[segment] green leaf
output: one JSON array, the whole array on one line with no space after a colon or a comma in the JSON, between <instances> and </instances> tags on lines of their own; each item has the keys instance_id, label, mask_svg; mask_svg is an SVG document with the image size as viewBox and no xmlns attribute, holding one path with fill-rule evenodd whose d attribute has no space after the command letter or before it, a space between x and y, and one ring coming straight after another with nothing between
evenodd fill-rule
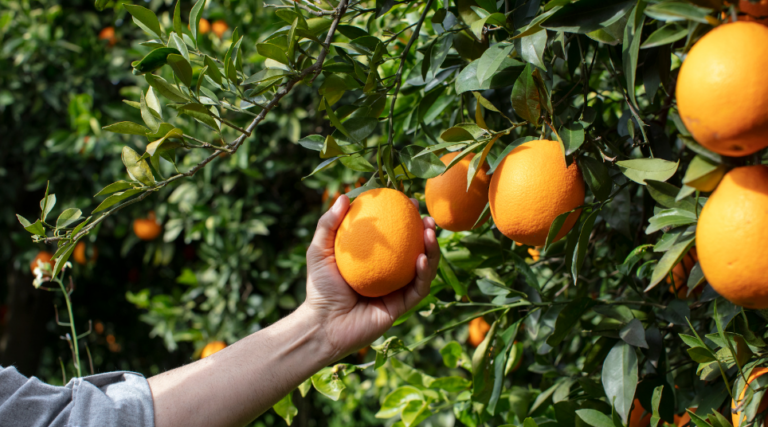
<instances>
[{"instance_id":1,"label":"green leaf","mask_svg":"<svg viewBox=\"0 0 768 427\"><path fill-rule=\"evenodd\" d=\"M40 219L38 219L35 223L25 226L24 227L25 230L31 233L39 236L44 237L46 236L45 229Z\"/></svg>"},{"instance_id":2,"label":"green leaf","mask_svg":"<svg viewBox=\"0 0 768 427\"><path fill-rule=\"evenodd\" d=\"M724 175L726 171L725 166L700 155L696 155L691 161L687 169L682 182L687 185L703 191L713 191Z\"/></svg>"},{"instance_id":3,"label":"green leaf","mask_svg":"<svg viewBox=\"0 0 768 427\"><path fill-rule=\"evenodd\" d=\"M586 252L589 246L589 240L597 215L601 211L597 208L585 219L579 234L579 236L573 255L573 260L571 266L571 273L575 284L578 284L578 276L586 256Z\"/></svg>"},{"instance_id":4,"label":"green leaf","mask_svg":"<svg viewBox=\"0 0 768 427\"><path fill-rule=\"evenodd\" d=\"M452 268L446 258L444 254L440 259L438 267L438 270L441 278L452 287L456 295L461 297L467 295L467 289L466 285L459 281L454 272Z\"/></svg>"},{"instance_id":5,"label":"green leaf","mask_svg":"<svg viewBox=\"0 0 768 427\"><path fill-rule=\"evenodd\" d=\"M48 215L54 207L56 203L56 198L55 194L49 194L41 200L39 204L41 209L41 220L44 222Z\"/></svg>"},{"instance_id":6,"label":"green leaf","mask_svg":"<svg viewBox=\"0 0 768 427\"><path fill-rule=\"evenodd\" d=\"M459 362L463 357L463 351L461 345L455 341L451 341L443 347L440 351L443 359L443 363L450 368L455 368L459 366Z\"/></svg>"},{"instance_id":7,"label":"green leaf","mask_svg":"<svg viewBox=\"0 0 768 427\"><path fill-rule=\"evenodd\" d=\"M674 208L659 211L658 213L649 219L649 225L646 229L646 234L651 234L668 227L674 227L696 223L697 221L696 213L686 210Z\"/></svg>"},{"instance_id":8,"label":"green leaf","mask_svg":"<svg viewBox=\"0 0 768 427\"><path fill-rule=\"evenodd\" d=\"M581 0L574 3L568 3L551 15L541 26L550 30L584 34L600 29L617 21L629 11L636 2L633 0L625 0L611 1L607 2L603 0Z\"/></svg>"},{"instance_id":9,"label":"green leaf","mask_svg":"<svg viewBox=\"0 0 768 427\"><path fill-rule=\"evenodd\" d=\"M453 143L467 141L476 141L488 135L488 131L472 123L467 123L465 124L460 124L446 130L440 136L444 141Z\"/></svg>"},{"instance_id":10,"label":"green leaf","mask_svg":"<svg viewBox=\"0 0 768 427\"><path fill-rule=\"evenodd\" d=\"M285 77L293 75L293 73L289 71L280 69L269 68L260 71L242 82L242 85L256 84L276 80ZM326 94L322 91L322 85L321 87L320 95ZM326 78L326 82L327 80L330 78Z\"/></svg>"},{"instance_id":11,"label":"green leaf","mask_svg":"<svg viewBox=\"0 0 768 427\"><path fill-rule=\"evenodd\" d=\"M576 415L577 415L587 424L594 427L615 427L610 417L594 409L584 408L586 409L580 409L576 411Z\"/></svg>"},{"instance_id":12,"label":"green leaf","mask_svg":"<svg viewBox=\"0 0 768 427\"><path fill-rule=\"evenodd\" d=\"M171 142L170 139L181 139L183 134L181 130L182 129L174 128L169 131L163 136L159 139L152 142L147 145L146 149L146 153L153 157L158 151L164 151L182 146L177 142Z\"/></svg>"},{"instance_id":13,"label":"green leaf","mask_svg":"<svg viewBox=\"0 0 768 427\"><path fill-rule=\"evenodd\" d=\"M599 201L605 201L610 195L613 182L610 177L609 170L602 161L589 157L579 157L577 161L585 181L592 192Z\"/></svg>"},{"instance_id":14,"label":"green leaf","mask_svg":"<svg viewBox=\"0 0 768 427\"><path fill-rule=\"evenodd\" d=\"M674 43L687 36L688 32L688 29L676 23L671 23L663 26L652 33L641 45L641 49L644 49L656 47Z\"/></svg>"},{"instance_id":15,"label":"green leaf","mask_svg":"<svg viewBox=\"0 0 768 427\"><path fill-rule=\"evenodd\" d=\"M53 268L52 276L55 277L59 274L71 255L76 246L77 241L69 243L69 245L63 254L57 257L56 262Z\"/></svg>"},{"instance_id":16,"label":"green leaf","mask_svg":"<svg viewBox=\"0 0 768 427\"><path fill-rule=\"evenodd\" d=\"M422 151L422 147L415 145L411 145L404 148L400 153L400 159L410 173L418 177L426 179L433 178L443 173L446 169L445 164L433 153L429 153L425 155L418 155Z\"/></svg>"},{"instance_id":17,"label":"green leaf","mask_svg":"<svg viewBox=\"0 0 768 427\"><path fill-rule=\"evenodd\" d=\"M198 39L198 35L199 23L207 0L198 0L192 8L190 14L189 19L190 31L192 35L192 39L197 47Z\"/></svg>"},{"instance_id":18,"label":"green leaf","mask_svg":"<svg viewBox=\"0 0 768 427\"><path fill-rule=\"evenodd\" d=\"M144 190L138 189L133 189L122 192L118 192L108 197L92 211L92 214L99 212L112 206L123 200L124 200L134 195L142 192Z\"/></svg>"},{"instance_id":19,"label":"green leaf","mask_svg":"<svg viewBox=\"0 0 768 427\"><path fill-rule=\"evenodd\" d=\"M551 245L555 240L555 238L562 228L567 218L571 213L570 211L561 214L556 217L552 222L550 226L548 234L543 248L545 252L548 250Z\"/></svg>"},{"instance_id":20,"label":"green leaf","mask_svg":"<svg viewBox=\"0 0 768 427\"><path fill-rule=\"evenodd\" d=\"M685 253L693 246L695 238L695 227L689 227L686 231L679 236L676 241L664 255L654 269L649 286L644 290L646 292L653 288L664 279L667 277L672 268L680 262Z\"/></svg>"},{"instance_id":21,"label":"green leaf","mask_svg":"<svg viewBox=\"0 0 768 427\"><path fill-rule=\"evenodd\" d=\"M412 401L424 401L424 396L420 390L412 386L403 386L394 390L385 397L380 410L375 415L376 418L384 419L393 417L401 413L408 403Z\"/></svg>"},{"instance_id":22,"label":"green leaf","mask_svg":"<svg viewBox=\"0 0 768 427\"><path fill-rule=\"evenodd\" d=\"M123 121L125 122L120 122L109 125L102 128L104 130L115 133L137 135L143 136L151 130L139 124L127 121Z\"/></svg>"},{"instance_id":23,"label":"green leaf","mask_svg":"<svg viewBox=\"0 0 768 427\"><path fill-rule=\"evenodd\" d=\"M333 157L335 158L328 159L322 162L308 175L302 178L302 180L306 179L315 174L329 167L338 160L339 160L339 157Z\"/></svg>"},{"instance_id":24,"label":"green leaf","mask_svg":"<svg viewBox=\"0 0 768 427\"><path fill-rule=\"evenodd\" d=\"M259 54L265 57L286 65L290 65L290 62L285 49L279 46L273 44L267 43L258 43L256 47Z\"/></svg>"},{"instance_id":25,"label":"green leaf","mask_svg":"<svg viewBox=\"0 0 768 427\"><path fill-rule=\"evenodd\" d=\"M438 378L430 384L430 388L438 390L443 390L447 392L452 393L459 392L467 389L471 386L471 382L464 378L456 376L450 376ZM454 341L453 343L458 344Z\"/></svg>"},{"instance_id":26,"label":"green leaf","mask_svg":"<svg viewBox=\"0 0 768 427\"><path fill-rule=\"evenodd\" d=\"M172 106L175 108L182 114L188 115L212 129L218 132L221 128L221 124L217 117L214 117L212 110L216 110L214 106L209 107L201 104L189 103L190 104Z\"/></svg>"},{"instance_id":27,"label":"green leaf","mask_svg":"<svg viewBox=\"0 0 768 427\"><path fill-rule=\"evenodd\" d=\"M322 151L325 144L326 139L320 135L310 135L303 138L298 141L299 145L311 150L318 151Z\"/></svg>"},{"instance_id":28,"label":"green leaf","mask_svg":"<svg viewBox=\"0 0 768 427\"><path fill-rule=\"evenodd\" d=\"M141 6L128 4L123 4L127 11L132 15L134 23L135 23L145 31L149 33L152 36L162 39L162 31L157 17L154 12Z\"/></svg>"},{"instance_id":29,"label":"green leaf","mask_svg":"<svg viewBox=\"0 0 768 427\"><path fill-rule=\"evenodd\" d=\"M691 212L695 212L696 208L695 202L689 198L684 199L680 201L676 200L679 189L673 185L663 182L652 180L646 180L648 190L653 199L662 206L668 208L674 208Z\"/></svg>"},{"instance_id":30,"label":"green leaf","mask_svg":"<svg viewBox=\"0 0 768 427\"><path fill-rule=\"evenodd\" d=\"M151 109L148 107L144 93L145 92L141 92L140 105L142 119L150 130L150 132L156 132L160 126L160 124L157 120Z\"/></svg>"},{"instance_id":31,"label":"green leaf","mask_svg":"<svg viewBox=\"0 0 768 427\"><path fill-rule=\"evenodd\" d=\"M223 81L222 77L221 72L213 59L205 54L204 64L208 67L207 75L215 82L220 85L222 85ZM206 1L204 0L198 0L201 1Z\"/></svg>"},{"instance_id":32,"label":"green leaf","mask_svg":"<svg viewBox=\"0 0 768 427\"><path fill-rule=\"evenodd\" d=\"M429 408L428 402L413 400L408 402L402 410L401 415L401 419L404 426L408 427L417 425L431 416L432 412Z\"/></svg>"},{"instance_id":33,"label":"green leaf","mask_svg":"<svg viewBox=\"0 0 768 427\"><path fill-rule=\"evenodd\" d=\"M542 70L546 70L546 66L543 61L543 55L546 48L547 36L547 31L540 31L530 35L520 38L514 40L514 45L521 58L526 62L535 66Z\"/></svg>"},{"instance_id":34,"label":"green leaf","mask_svg":"<svg viewBox=\"0 0 768 427\"><path fill-rule=\"evenodd\" d=\"M478 60L479 64L477 67L477 78L479 82L481 82L492 76L498 69L514 48L514 44L500 43L492 46L487 49Z\"/></svg>"},{"instance_id":35,"label":"green leaf","mask_svg":"<svg viewBox=\"0 0 768 427\"><path fill-rule=\"evenodd\" d=\"M169 83L163 78L150 73L145 74L145 79L150 86L161 95L174 102L188 102L190 98Z\"/></svg>"},{"instance_id":36,"label":"green leaf","mask_svg":"<svg viewBox=\"0 0 768 427\"><path fill-rule=\"evenodd\" d=\"M661 419L659 410L659 406L661 401L663 389L664 385L660 385L655 388L652 397L652 414L650 427L657 427Z\"/></svg>"},{"instance_id":37,"label":"green leaf","mask_svg":"<svg viewBox=\"0 0 768 427\"><path fill-rule=\"evenodd\" d=\"M549 346L554 347L558 345L567 337L570 332L578 323L582 315L593 307L597 303L589 297L580 297L569 302L560 312L557 317L553 333L547 338L546 342Z\"/></svg>"},{"instance_id":38,"label":"green leaf","mask_svg":"<svg viewBox=\"0 0 768 427\"><path fill-rule=\"evenodd\" d=\"M644 19L643 11L645 8L645 0L639 0L630 14L627 24L624 30L624 38L622 46L622 59L626 81L629 99L636 109L638 104L636 100L635 93L636 72ZM644 124L639 123L641 127Z\"/></svg>"},{"instance_id":39,"label":"green leaf","mask_svg":"<svg viewBox=\"0 0 768 427\"><path fill-rule=\"evenodd\" d=\"M311 377L312 383L316 390L332 400L337 401L339 398L342 391L346 388L344 384L335 372L334 368L327 367Z\"/></svg>"},{"instance_id":40,"label":"green leaf","mask_svg":"<svg viewBox=\"0 0 768 427\"><path fill-rule=\"evenodd\" d=\"M480 155L475 155L470 162L467 172L467 191L468 191L478 171L482 169L485 164L486 166L486 158L491 149L495 143L501 136L501 134L497 134L487 143Z\"/></svg>"},{"instance_id":41,"label":"green leaf","mask_svg":"<svg viewBox=\"0 0 768 427\"><path fill-rule=\"evenodd\" d=\"M608 402L612 402L612 406L624 423L627 423L630 410L632 406L638 379L638 363L635 351L632 347L623 341L619 341L613 347L605 359L602 370L602 382Z\"/></svg>"},{"instance_id":42,"label":"green leaf","mask_svg":"<svg viewBox=\"0 0 768 427\"><path fill-rule=\"evenodd\" d=\"M649 347L645 335L645 331L640 320L634 318L619 331L619 337L627 343L633 346L648 349Z\"/></svg>"},{"instance_id":43,"label":"green leaf","mask_svg":"<svg viewBox=\"0 0 768 427\"><path fill-rule=\"evenodd\" d=\"M130 177L134 180L138 181L147 186L154 186L155 181L149 166L145 160L140 160L140 156L131 148L125 145L122 150L122 160Z\"/></svg>"},{"instance_id":44,"label":"green leaf","mask_svg":"<svg viewBox=\"0 0 768 427\"><path fill-rule=\"evenodd\" d=\"M68 208L61 213L57 219L56 223L56 227L59 228L66 227L80 219L82 215L81 209L72 208Z\"/></svg>"},{"instance_id":45,"label":"green leaf","mask_svg":"<svg viewBox=\"0 0 768 427\"><path fill-rule=\"evenodd\" d=\"M193 72L190 64L182 55L174 54L169 54L167 58L167 62L171 67L173 69L174 73L185 86L190 87L192 83Z\"/></svg>"},{"instance_id":46,"label":"green leaf","mask_svg":"<svg viewBox=\"0 0 768 427\"><path fill-rule=\"evenodd\" d=\"M180 52L181 56L183 56L185 60L190 61L189 53L188 49L186 45L179 34L174 32L170 35L168 43L169 47L175 47Z\"/></svg>"},{"instance_id":47,"label":"green leaf","mask_svg":"<svg viewBox=\"0 0 768 427\"><path fill-rule=\"evenodd\" d=\"M173 27L175 32L181 37L183 33L183 25L181 19L181 0L177 0L174 10L173 17Z\"/></svg>"},{"instance_id":48,"label":"green leaf","mask_svg":"<svg viewBox=\"0 0 768 427\"><path fill-rule=\"evenodd\" d=\"M356 153L357 154L347 155L340 158L341 163L350 169L361 172L373 172L377 169L367 160L360 154Z\"/></svg>"},{"instance_id":49,"label":"green leaf","mask_svg":"<svg viewBox=\"0 0 768 427\"><path fill-rule=\"evenodd\" d=\"M359 143L360 141L353 138L352 134L348 131L338 118L334 112L329 106L325 97L321 98L320 109L325 110L328 115L329 120L334 127L343 134L352 139L353 139L353 142Z\"/></svg>"},{"instance_id":50,"label":"green leaf","mask_svg":"<svg viewBox=\"0 0 768 427\"><path fill-rule=\"evenodd\" d=\"M582 124L578 122L572 122L561 127L559 131L559 135L562 139L565 150L565 155L569 156L575 152L583 143L585 139L585 133Z\"/></svg>"},{"instance_id":51,"label":"green leaf","mask_svg":"<svg viewBox=\"0 0 768 427\"><path fill-rule=\"evenodd\" d=\"M294 405L292 401L292 396L293 392L290 392L273 406L274 411L290 426L294 418L298 413L298 409Z\"/></svg>"},{"instance_id":52,"label":"green leaf","mask_svg":"<svg viewBox=\"0 0 768 427\"><path fill-rule=\"evenodd\" d=\"M537 126L541 114L540 95L533 78L531 65L527 65L514 84L511 94L511 100L513 109L518 116L536 126Z\"/></svg>"},{"instance_id":53,"label":"green leaf","mask_svg":"<svg viewBox=\"0 0 768 427\"><path fill-rule=\"evenodd\" d=\"M709 24L716 25L716 21L712 18L708 16L714 10L693 5L693 4L677 1L669 1L669 0L651 5L645 10L645 14L654 19L662 21L671 21L671 22L688 20L705 24Z\"/></svg>"},{"instance_id":54,"label":"green leaf","mask_svg":"<svg viewBox=\"0 0 768 427\"><path fill-rule=\"evenodd\" d=\"M677 169L679 162L672 162L661 159L652 159L644 158L642 159L636 159L620 161L616 162L616 164L624 175L633 181L646 186L645 180L649 179L664 182L673 176Z\"/></svg>"}]
</instances>

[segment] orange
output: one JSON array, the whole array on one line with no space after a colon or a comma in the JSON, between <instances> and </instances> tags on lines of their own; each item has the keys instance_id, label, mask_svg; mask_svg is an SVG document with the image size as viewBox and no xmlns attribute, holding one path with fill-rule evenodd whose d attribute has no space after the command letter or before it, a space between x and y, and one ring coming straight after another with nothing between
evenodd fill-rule
<instances>
[{"instance_id":1,"label":"orange","mask_svg":"<svg viewBox=\"0 0 768 427\"><path fill-rule=\"evenodd\" d=\"M217 352L222 350L228 345L223 341L213 341L205 345L201 353L201 359L209 356Z\"/></svg>"},{"instance_id":2,"label":"orange","mask_svg":"<svg viewBox=\"0 0 768 427\"><path fill-rule=\"evenodd\" d=\"M86 247L85 242L81 241L76 244L72 256L75 262L81 265L85 265L88 261L86 254ZM90 262L95 263L98 256L98 249L94 246L92 249L92 254Z\"/></svg>"},{"instance_id":3,"label":"orange","mask_svg":"<svg viewBox=\"0 0 768 427\"><path fill-rule=\"evenodd\" d=\"M479 346L485 338L486 334L490 330L490 326L483 317L477 317L469 322L469 335L468 342L474 347Z\"/></svg>"},{"instance_id":4,"label":"orange","mask_svg":"<svg viewBox=\"0 0 768 427\"><path fill-rule=\"evenodd\" d=\"M585 193L584 182L576 162L567 167L559 145L556 141L538 140L525 143L514 149L500 162L492 176L489 192L490 208L495 224L502 233L514 241L533 246L544 246L551 222L559 215L569 211L583 204ZM568 216L555 240L562 238L576 223L581 210L577 210Z\"/></svg>"},{"instance_id":5,"label":"orange","mask_svg":"<svg viewBox=\"0 0 768 427\"><path fill-rule=\"evenodd\" d=\"M224 34L228 29L229 28L226 22L222 20L215 20L212 25L211 28L214 34L215 34L220 38L222 38Z\"/></svg>"},{"instance_id":6,"label":"orange","mask_svg":"<svg viewBox=\"0 0 768 427\"><path fill-rule=\"evenodd\" d=\"M480 216L488 201L488 190L490 183L490 177L486 173L490 167L485 162L473 180L471 186L467 190L467 173L471 161L476 154L471 153L441 175L427 180L425 191L426 204L430 215L440 227L450 231L467 231L471 229ZM442 156L440 160L447 166L459 153L455 152ZM488 218L484 218L477 226L485 222Z\"/></svg>"},{"instance_id":7,"label":"orange","mask_svg":"<svg viewBox=\"0 0 768 427\"><path fill-rule=\"evenodd\" d=\"M154 211L151 211L146 219L138 219L134 220L133 227L135 233L141 240L150 241L155 239L162 233L162 227L156 220Z\"/></svg>"},{"instance_id":8,"label":"orange","mask_svg":"<svg viewBox=\"0 0 768 427\"><path fill-rule=\"evenodd\" d=\"M768 166L759 165L736 168L728 172L706 203L700 215L696 233L696 244L699 261L706 279L719 294L735 304L752 309L761 309L768 308L768 258L765 253L765 243L768 239Z\"/></svg>"},{"instance_id":9,"label":"orange","mask_svg":"<svg viewBox=\"0 0 768 427\"><path fill-rule=\"evenodd\" d=\"M418 210L407 196L395 189L379 188L364 192L353 201L337 232L335 240L335 256L340 273L347 283L359 294L368 297L377 297L386 295L407 285L415 276L417 257L424 252L424 226Z\"/></svg>"},{"instance_id":10,"label":"orange","mask_svg":"<svg viewBox=\"0 0 768 427\"><path fill-rule=\"evenodd\" d=\"M748 0L740 0L738 6L740 13L738 19L740 21L744 21L755 22L764 25L768 25L768 0L761 0L758 2L753 3Z\"/></svg>"},{"instance_id":11,"label":"orange","mask_svg":"<svg viewBox=\"0 0 768 427\"><path fill-rule=\"evenodd\" d=\"M680 70L676 90L679 113L688 130L701 145L719 154L731 156L746 156L768 146L768 81L765 77L765 71L768 67L768 27L752 22L737 22L719 26L700 39L689 52Z\"/></svg>"},{"instance_id":12,"label":"orange","mask_svg":"<svg viewBox=\"0 0 768 427\"><path fill-rule=\"evenodd\" d=\"M741 401L745 397L748 385L761 376L768 373L768 368L762 367L756 367L751 372L747 380L747 386L745 386L740 394L738 401L732 401L732 408L736 408ZM764 397L759 406L756 414L760 414L768 410L768 400ZM734 427L739 427L740 417L741 419L741 411L736 412L732 412L732 422ZM744 420L741 420L745 425ZM758 388L756 386L754 390Z\"/></svg>"},{"instance_id":13,"label":"orange","mask_svg":"<svg viewBox=\"0 0 768 427\"><path fill-rule=\"evenodd\" d=\"M630 411L629 418L628 427L649 427L652 414L644 410L640 403L639 399L635 398L633 402L633 405Z\"/></svg>"},{"instance_id":14,"label":"orange","mask_svg":"<svg viewBox=\"0 0 768 427\"><path fill-rule=\"evenodd\" d=\"M198 33L201 34L205 34L211 31L211 25L207 19L203 18L201 18L198 25Z\"/></svg>"},{"instance_id":15,"label":"orange","mask_svg":"<svg viewBox=\"0 0 768 427\"><path fill-rule=\"evenodd\" d=\"M49 264L52 271L54 264L52 261L53 254L49 252L45 251L40 251L33 260L30 264L30 270L34 275L34 269L38 267L38 262L45 264Z\"/></svg>"},{"instance_id":16,"label":"orange","mask_svg":"<svg viewBox=\"0 0 768 427\"><path fill-rule=\"evenodd\" d=\"M670 292L674 293L676 289L678 298L683 299L687 298L687 291L688 293L687 283L688 277L692 269L698 260L696 248L695 247L685 254L681 262L674 266L672 272L672 279L668 276L665 281L670 284L669 291ZM701 287L694 289L694 292L700 293L702 289Z\"/></svg>"},{"instance_id":17,"label":"orange","mask_svg":"<svg viewBox=\"0 0 768 427\"><path fill-rule=\"evenodd\" d=\"M540 257L540 252L538 249L532 248L528 248L528 254L531 255L532 260L535 262L539 261Z\"/></svg>"},{"instance_id":18,"label":"orange","mask_svg":"<svg viewBox=\"0 0 768 427\"><path fill-rule=\"evenodd\" d=\"M110 26L102 29L97 37L101 40L107 40L109 45L109 46L113 46L117 40L115 35L115 31L114 27Z\"/></svg>"}]
</instances>

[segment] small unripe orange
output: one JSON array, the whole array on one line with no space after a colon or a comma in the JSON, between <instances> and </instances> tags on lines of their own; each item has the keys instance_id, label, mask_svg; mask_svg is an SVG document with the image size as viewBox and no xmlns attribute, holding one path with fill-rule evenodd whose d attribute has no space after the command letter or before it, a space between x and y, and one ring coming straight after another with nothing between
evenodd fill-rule
<instances>
[{"instance_id":1,"label":"small unripe orange","mask_svg":"<svg viewBox=\"0 0 768 427\"><path fill-rule=\"evenodd\" d=\"M217 35L217 37L222 38L224 34L228 29L228 25L225 21L221 20L218 20L214 21L211 27L213 33Z\"/></svg>"},{"instance_id":2,"label":"small unripe orange","mask_svg":"<svg viewBox=\"0 0 768 427\"><path fill-rule=\"evenodd\" d=\"M201 34L205 34L211 31L211 25L207 19L203 18L201 18L198 25L198 33Z\"/></svg>"},{"instance_id":3,"label":"small unripe orange","mask_svg":"<svg viewBox=\"0 0 768 427\"><path fill-rule=\"evenodd\" d=\"M86 246L85 242L81 241L76 244L76 245L72 254L72 257L75 262L81 265L85 265L88 261L86 253ZM90 262L94 263L98 257L98 249L94 246L92 249L92 254Z\"/></svg>"}]
</instances>

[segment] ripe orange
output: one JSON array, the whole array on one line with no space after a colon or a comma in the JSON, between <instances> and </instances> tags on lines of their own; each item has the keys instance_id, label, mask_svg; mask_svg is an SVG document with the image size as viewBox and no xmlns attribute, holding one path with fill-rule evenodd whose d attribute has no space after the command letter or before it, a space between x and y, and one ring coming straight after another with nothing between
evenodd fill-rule
<instances>
[{"instance_id":1,"label":"ripe orange","mask_svg":"<svg viewBox=\"0 0 768 427\"><path fill-rule=\"evenodd\" d=\"M490 330L490 326L483 317L477 317L469 322L469 336L468 341L472 347L476 347L480 345L485 338L486 334Z\"/></svg>"},{"instance_id":2,"label":"ripe orange","mask_svg":"<svg viewBox=\"0 0 768 427\"><path fill-rule=\"evenodd\" d=\"M768 277L765 273L768 269L768 258L765 254L765 243L768 238L768 166L759 165L735 168L726 174L720 184L707 201L700 215L696 233L696 245L700 264L707 281L719 294L735 304L752 309L761 309L768 308Z\"/></svg>"},{"instance_id":3,"label":"ripe orange","mask_svg":"<svg viewBox=\"0 0 768 427\"><path fill-rule=\"evenodd\" d=\"M367 191L358 196L351 205L337 232L335 242L335 254L338 267L343 278L359 294L368 297L377 297L386 295L408 284L415 277L417 257L424 252L424 226L418 210L406 195L393 189L380 188Z\"/></svg>"},{"instance_id":4,"label":"ripe orange","mask_svg":"<svg viewBox=\"0 0 768 427\"><path fill-rule=\"evenodd\" d=\"M696 248L695 247L685 254L681 262L674 266L672 272L672 279L668 276L665 281L670 284L669 291L670 292L674 293L676 288L678 298L683 299L687 298L687 294L688 290L687 285L687 280L692 269L698 260ZM701 287L694 289L694 292L701 292L702 288Z\"/></svg>"},{"instance_id":5,"label":"ripe orange","mask_svg":"<svg viewBox=\"0 0 768 427\"><path fill-rule=\"evenodd\" d=\"M741 21L755 22L764 25L768 25L768 0L760 0L754 3L748 0L740 0L738 7L740 12L738 20Z\"/></svg>"},{"instance_id":6,"label":"ripe orange","mask_svg":"<svg viewBox=\"0 0 768 427\"><path fill-rule=\"evenodd\" d=\"M628 423L628 427L649 427L652 414L644 410L640 403L639 399L634 399L632 407L630 411Z\"/></svg>"},{"instance_id":7,"label":"ripe orange","mask_svg":"<svg viewBox=\"0 0 768 427\"><path fill-rule=\"evenodd\" d=\"M155 239L162 233L162 227L156 220L154 211L150 211L147 218L134 220L133 226L134 232L141 240L150 241Z\"/></svg>"},{"instance_id":8,"label":"ripe orange","mask_svg":"<svg viewBox=\"0 0 768 427\"><path fill-rule=\"evenodd\" d=\"M224 34L228 29L228 25L225 21L221 20L215 20L212 25L211 28L214 34L220 38L222 38Z\"/></svg>"},{"instance_id":9,"label":"ripe orange","mask_svg":"<svg viewBox=\"0 0 768 427\"><path fill-rule=\"evenodd\" d=\"M700 39L689 52L680 70L676 90L679 113L687 128L701 145L717 153L730 156L746 156L768 146L768 90L768 81L765 77L765 71L768 67L768 27L752 22L737 22L719 26Z\"/></svg>"},{"instance_id":10,"label":"ripe orange","mask_svg":"<svg viewBox=\"0 0 768 427\"><path fill-rule=\"evenodd\" d=\"M86 254L86 247L85 242L81 241L76 244L72 256L75 262L81 265L85 265L88 261ZM92 254L90 262L95 263L98 256L98 250L94 245L92 248Z\"/></svg>"},{"instance_id":11,"label":"ripe orange","mask_svg":"<svg viewBox=\"0 0 768 427\"><path fill-rule=\"evenodd\" d=\"M114 27L110 26L102 29L97 37L101 40L105 40L108 41L109 46L113 46L117 40L115 35L115 31Z\"/></svg>"},{"instance_id":12,"label":"ripe orange","mask_svg":"<svg viewBox=\"0 0 768 427\"><path fill-rule=\"evenodd\" d=\"M467 173L471 161L476 154L472 153L462 159L450 169L441 175L427 180L425 191L426 204L430 215L440 227L452 231L467 231L471 229L480 216L488 201L488 190L491 178L486 173L489 167L485 162L473 180L469 190L467 190ZM459 153L455 152L442 156L440 160L447 166ZM482 220L478 226L486 221L487 217Z\"/></svg>"},{"instance_id":13,"label":"ripe orange","mask_svg":"<svg viewBox=\"0 0 768 427\"><path fill-rule=\"evenodd\" d=\"M38 267L38 262L45 264L50 264L51 269L53 269L54 264L52 261L53 254L49 252L45 251L40 251L33 260L30 264L30 270L34 275L34 269Z\"/></svg>"},{"instance_id":14,"label":"ripe orange","mask_svg":"<svg viewBox=\"0 0 768 427\"><path fill-rule=\"evenodd\" d=\"M217 352L222 350L228 345L223 341L213 341L205 345L201 353L201 359L209 356Z\"/></svg>"},{"instance_id":15,"label":"ripe orange","mask_svg":"<svg viewBox=\"0 0 768 427\"><path fill-rule=\"evenodd\" d=\"M533 246L543 246L553 220L559 215L583 204L585 193L584 182L576 162L567 167L559 145L556 141L538 140L525 143L516 148L500 162L492 176L489 192L490 208L495 224L502 233L514 241ZM555 240L562 238L575 225L581 210L579 210L569 215Z\"/></svg>"},{"instance_id":16,"label":"ripe orange","mask_svg":"<svg viewBox=\"0 0 768 427\"><path fill-rule=\"evenodd\" d=\"M534 248L529 248L528 250L528 254L532 256L531 257L534 262L539 261L540 257L540 252L538 249Z\"/></svg>"},{"instance_id":17,"label":"ripe orange","mask_svg":"<svg viewBox=\"0 0 768 427\"><path fill-rule=\"evenodd\" d=\"M205 34L211 31L211 25L207 19L203 18L201 18L198 25L198 33L201 34Z\"/></svg>"},{"instance_id":18,"label":"ripe orange","mask_svg":"<svg viewBox=\"0 0 768 427\"><path fill-rule=\"evenodd\" d=\"M762 367L756 367L751 372L747 380L747 386L756 379L764 374L768 373L768 368ZM732 422L734 427L739 427L741 421L745 420L740 420L741 416L741 411L736 412L732 412ZM764 413L768 408L768 399L764 397L762 401L761 401L756 414ZM732 401L732 407L736 408L741 401L746 396L747 387L745 386L740 394L738 401Z\"/></svg>"}]
</instances>

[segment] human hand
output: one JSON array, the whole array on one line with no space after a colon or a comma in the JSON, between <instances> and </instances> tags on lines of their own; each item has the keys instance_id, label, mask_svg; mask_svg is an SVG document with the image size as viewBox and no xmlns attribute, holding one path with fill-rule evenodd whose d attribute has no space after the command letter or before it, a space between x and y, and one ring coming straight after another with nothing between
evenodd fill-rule
<instances>
[{"instance_id":1,"label":"human hand","mask_svg":"<svg viewBox=\"0 0 768 427\"><path fill-rule=\"evenodd\" d=\"M436 274L440 258L440 253L435 232L435 222L431 217L424 218L424 241L426 254L420 254L416 261L416 275L413 281L404 287L383 297L372 298L364 297L355 292L344 280L337 267L334 251L336 232L348 210L351 201L343 194L330 209L321 218L307 253L308 278L307 283L307 298L303 306L319 323L325 332L333 360L337 360L354 351L371 343L389 329L396 319L419 303L430 292L430 285ZM417 200L411 199L414 204L418 205Z\"/></svg>"}]
</instances>

